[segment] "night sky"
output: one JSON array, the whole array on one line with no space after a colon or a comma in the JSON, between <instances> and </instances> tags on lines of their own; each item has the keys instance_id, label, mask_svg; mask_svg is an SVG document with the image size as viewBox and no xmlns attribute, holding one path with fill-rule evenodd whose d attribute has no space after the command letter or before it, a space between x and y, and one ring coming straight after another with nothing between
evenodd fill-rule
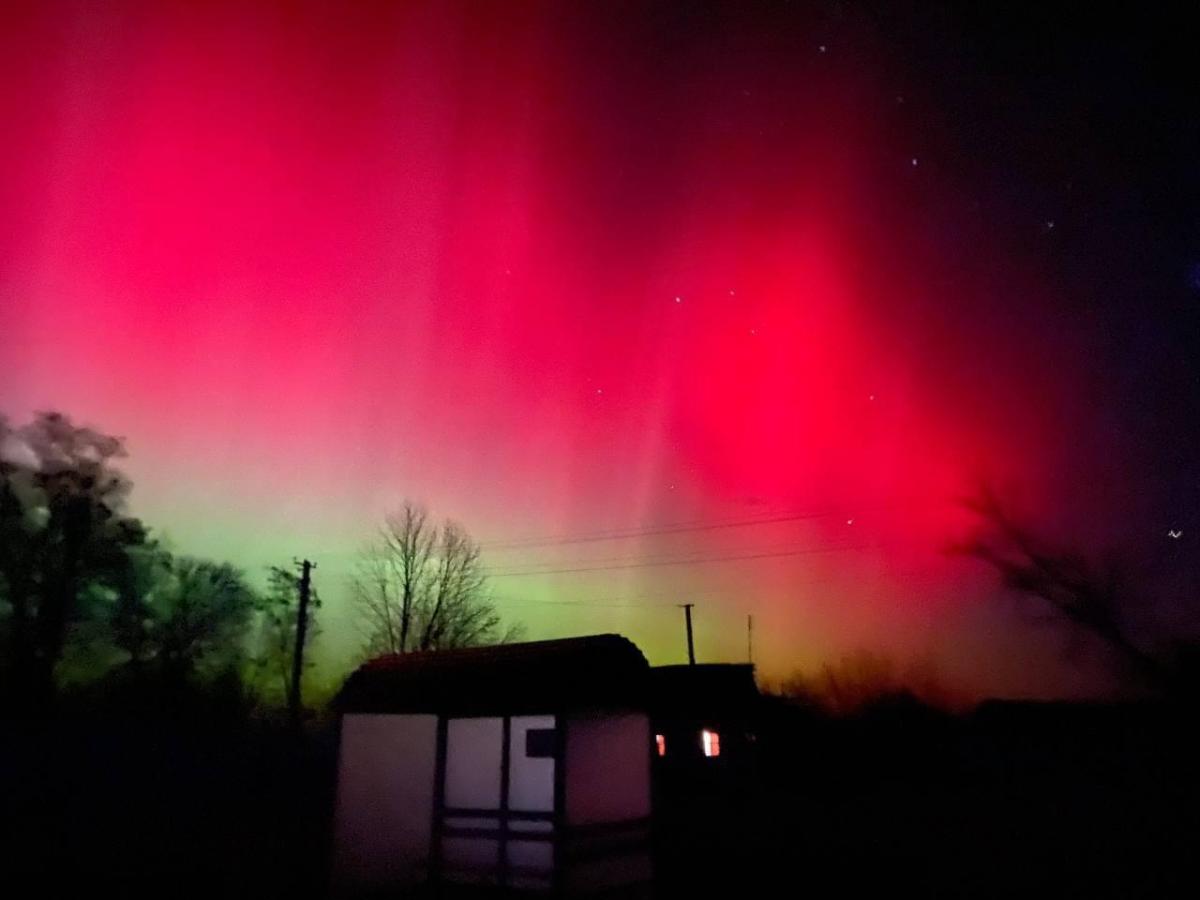
<instances>
[{"instance_id":1,"label":"night sky","mask_svg":"<svg viewBox=\"0 0 1200 900\"><path fill-rule=\"evenodd\" d=\"M970 524L958 500L982 478L996 484L1048 535L1096 554L1114 547L1158 611L1182 628L1196 624L1200 408L1200 106L1193 79L1195 27L1133 11L968 10L976 4L624 3L260 4L113 3L7 5L0 36L0 409L16 420L51 407L127 438L134 509L181 551L233 560L260 577L264 566L310 555L326 600L324 652L332 666L357 644L345 598L353 556L389 507L409 496L465 524L484 544L500 607L534 638L617 630L635 640L655 663L679 662L685 653L680 602L695 601L700 660L744 660L746 615L755 616L755 659L770 678L863 648L936 668L962 691L1061 696L1105 688L1097 667L1063 657L1060 637L1023 619L982 565L943 552Z\"/></svg>"}]
</instances>

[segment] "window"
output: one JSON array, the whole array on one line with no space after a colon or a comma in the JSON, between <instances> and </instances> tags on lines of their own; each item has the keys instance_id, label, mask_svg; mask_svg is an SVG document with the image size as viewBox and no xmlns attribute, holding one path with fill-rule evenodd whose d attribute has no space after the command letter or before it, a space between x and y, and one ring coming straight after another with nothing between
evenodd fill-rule
<instances>
[{"instance_id":1,"label":"window","mask_svg":"<svg viewBox=\"0 0 1200 900\"><path fill-rule=\"evenodd\" d=\"M705 757L718 757L720 754L720 742L719 733L705 728L701 733L701 743Z\"/></svg>"},{"instance_id":2,"label":"window","mask_svg":"<svg viewBox=\"0 0 1200 900\"><path fill-rule=\"evenodd\" d=\"M526 758L551 758L555 756L556 730L548 727L547 729L530 729L526 731L525 754Z\"/></svg>"},{"instance_id":3,"label":"window","mask_svg":"<svg viewBox=\"0 0 1200 900\"><path fill-rule=\"evenodd\" d=\"M662 734L656 734L655 739L656 739L657 755L662 758L666 753L666 745L665 736Z\"/></svg>"}]
</instances>

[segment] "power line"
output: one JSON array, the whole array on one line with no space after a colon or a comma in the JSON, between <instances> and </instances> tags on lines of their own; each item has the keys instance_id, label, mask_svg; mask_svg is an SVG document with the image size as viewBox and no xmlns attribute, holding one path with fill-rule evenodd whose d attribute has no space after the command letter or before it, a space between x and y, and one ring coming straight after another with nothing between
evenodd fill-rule
<instances>
[{"instance_id":1,"label":"power line","mask_svg":"<svg viewBox=\"0 0 1200 900\"><path fill-rule=\"evenodd\" d=\"M710 550L652 556L641 554L625 554L619 556L557 561L553 560L533 561L523 565L514 564L488 574L497 578L520 574L532 575L562 571L588 571L659 565L677 565L727 560L765 558L782 555L787 556L803 553L837 552L862 550L909 544L912 540L881 540L833 543L820 546L802 547L793 542L755 547L729 548L724 552Z\"/></svg>"},{"instance_id":2,"label":"power line","mask_svg":"<svg viewBox=\"0 0 1200 900\"><path fill-rule=\"evenodd\" d=\"M636 602L632 600L623 600L617 599L609 600L602 598L598 600L537 600L533 598L518 598L512 601L504 600L497 600L498 604L505 606L573 606L577 608L586 608L590 606L607 606L625 608L632 610L652 610L656 607L666 608L673 608L673 604L668 605L666 601L650 602Z\"/></svg>"},{"instance_id":3,"label":"power line","mask_svg":"<svg viewBox=\"0 0 1200 900\"><path fill-rule=\"evenodd\" d=\"M676 594L664 595L660 593L653 594L637 594L607 595L571 600L530 598L518 595L508 599L501 597L496 599L497 605L512 606L538 606L542 605L573 606L579 608L586 608L590 606L649 609L677 609ZM709 590L689 595L701 599L710 599L721 596L722 592Z\"/></svg>"},{"instance_id":4,"label":"power line","mask_svg":"<svg viewBox=\"0 0 1200 900\"><path fill-rule=\"evenodd\" d=\"M733 547L688 550L677 550L673 553L649 555L638 553L625 553L613 556L567 560L559 559L533 560L526 562L513 562L499 568L514 571L533 571L546 567L559 567L581 565L590 566L600 564L634 562L650 562L672 560L704 559L716 552L732 553L737 552L770 552L783 549L792 549L798 545L793 541L769 545Z\"/></svg>"},{"instance_id":5,"label":"power line","mask_svg":"<svg viewBox=\"0 0 1200 900\"><path fill-rule=\"evenodd\" d=\"M623 595L598 597L590 599L573 600L537 599L518 595L511 598L499 597L494 601L500 606L527 607L560 606L584 609L591 607L606 608L634 608L646 610L673 610L679 606L674 600L676 595L667 596L657 595ZM942 576L927 565L909 566L889 568L891 575L904 575L907 584L931 579L940 580ZM838 576L827 575L823 577L792 580L788 583L795 588L811 587L835 583L841 580ZM719 603L734 599L722 591L709 591L689 596L701 599L712 599ZM857 549L850 547L834 549Z\"/></svg>"},{"instance_id":6,"label":"power line","mask_svg":"<svg viewBox=\"0 0 1200 900\"><path fill-rule=\"evenodd\" d=\"M558 606L571 607L577 610L598 609L635 609L644 611L651 610L673 610L674 607L663 604L645 604L627 603L623 604L611 603L586 603L530 600L511 603L497 600L497 605L506 608L539 608L547 606Z\"/></svg>"},{"instance_id":7,"label":"power line","mask_svg":"<svg viewBox=\"0 0 1200 900\"><path fill-rule=\"evenodd\" d=\"M817 553L864 549L880 545L876 544L861 544L836 547L812 548L802 548L773 552L707 557L696 557L679 559L645 560L597 566L588 566L543 570L519 570L489 573L495 578L545 575L570 574L576 573L662 566L703 564L804 555Z\"/></svg>"},{"instance_id":8,"label":"power line","mask_svg":"<svg viewBox=\"0 0 1200 900\"><path fill-rule=\"evenodd\" d=\"M822 512L767 512L754 516L721 518L714 520L693 520L634 528L621 528L571 534L479 542L481 549L502 551L544 546L555 546L670 534L744 527L819 519L846 515L848 510L827 510ZM854 504L854 513L884 509L944 506L948 501L926 501L910 502L899 501L873 504Z\"/></svg>"},{"instance_id":9,"label":"power line","mask_svg":"<svg viewBox=\"0 0 1200 900\"><path fill-rule=\"evenodd\" d=\"M553 536L481 543L481 548L492 550L524 549L530 547L553 546L669 534L754 526L758 525L825 518L840 515L840 512L828 511L819 513L798 513L782 515L770 515L738 519L719 520L706 522L702 520L641 528L616 529L571 535Z\"/></svg>"}]
</instances>

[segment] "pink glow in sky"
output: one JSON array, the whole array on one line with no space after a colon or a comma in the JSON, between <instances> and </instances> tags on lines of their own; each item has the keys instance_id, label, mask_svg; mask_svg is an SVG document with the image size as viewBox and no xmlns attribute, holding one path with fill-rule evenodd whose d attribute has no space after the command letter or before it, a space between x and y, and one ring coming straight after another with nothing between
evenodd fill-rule
<instances>
[{"instance_id":1,"label":"pink glow in sky","mask_svg":"<svg viewBox=\"0 0 1200 900\"><path fill-rule=\"evenodd\" d=\"M775 518L768 523L488 550L500 604L535 637L620 630L663 664L683 655L681 601L695 600L701 658L744 659L746 614L756 616L756 659L771 676L869 645L902 659L927 656L971 689L1042 690L1057 658L1051 642L1019 631L997 608L989 573L940 552L963 522L953 502L981 471L1044 487L1065 448L1047 410L1072 395L1070 338L1031 346L1001 310L1035 288L963 262L964 240L945 243L916 198L937 195L936 167L887 116L893 99L878 74L816 47L801 64L763 35L715 30L676 37L649 13L615 9L571 17L560 4L332 5L119 4L40 5L10 16L0 41L4 141L0 143L0 407L16 418L48 406L127 437L134 510L185 551L231 559L252 569L308 554L328 601L327 654L355 646L344 601L350 558L388 507L409 496L458 519L485 542ZM590 570L517 576L533 568ZM1019 399L1035 384L1041 404Z\"/></svg>"}]
</instances>

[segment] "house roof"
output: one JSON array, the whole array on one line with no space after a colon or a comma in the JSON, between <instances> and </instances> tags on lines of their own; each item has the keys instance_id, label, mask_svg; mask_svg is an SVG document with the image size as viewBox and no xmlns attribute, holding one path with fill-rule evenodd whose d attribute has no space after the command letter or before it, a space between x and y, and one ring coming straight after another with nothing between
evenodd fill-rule
<instances>
[{"instance_id":1,"label":"house roof","mask_svg":"<svg viewBox=\"0 0 1200 900\"><path fill-rule=\"evenodd\" d=\"M335 702L340 711L364 713L434 713L468 715L540 713L592 708L646 708L648 663L636 645L620 635L605 635L454 650L385 655L368 661L348 677Z\"/></svg>"}]
</instances>

